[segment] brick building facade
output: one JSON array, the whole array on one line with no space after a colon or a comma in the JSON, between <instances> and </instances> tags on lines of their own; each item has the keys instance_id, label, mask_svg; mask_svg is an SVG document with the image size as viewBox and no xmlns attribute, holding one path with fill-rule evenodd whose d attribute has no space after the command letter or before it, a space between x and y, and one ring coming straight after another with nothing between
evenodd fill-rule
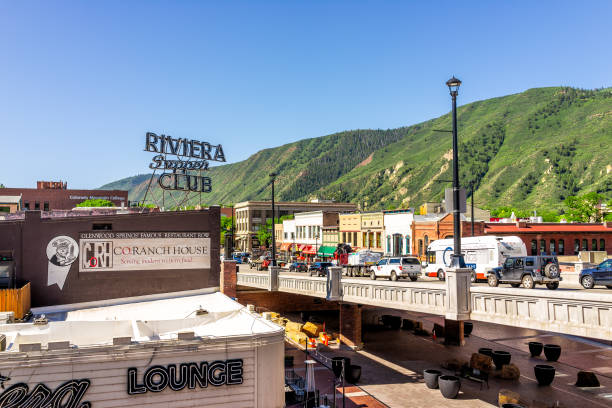
<instances>
[{"instance_id":1,"label":"brick building facade","mask_svg":"<svg viewBox=\"0 0 612 408\"><path fill-rule=\"evenodd\" d=\"M431 215L415 215L412 225L412 253L422 257L425 254L428 244L435 240L440 239L452 238L454 233L453 216L452 212L447 214ZM484 235L485 225L484 221L474 221L474 234L472 234L472 223L466 220L462 214L460 223L461 231L461 236L464 237Z\"/></svg>"},{"instance_id":2,"label":"brick building facade","mask_svg":"<svg viewBox=\"0 0 612 408\"><path fill-rule=\"evenodd\" d=\"M1 195L6 196L17 196L21 195L21 209L28 210L39 210L43 211L60 210L68 210L74 208L78 204L89 199L101 199L110 201L117 206L128 206L128 190L75 190L67 188L67 183L63 182L55 182L37 181L37 189L29 188L4 188L0 190Z\"/></svg>"},{"instance_id":3,"label":"brick building facade","mask_svg":"<svg viewBox=\"0 0 612 408\"><path fill-rule=\"evenodd\" d=\"M607 251L608 254L612 253L612 223L608 222L600 223L530 223L522 221L514 223L485 223L484 235L493 235L500 236L511 235L518 236L524 241L529 255L535 255L543 253L561 255L576 255L581 251Z\"/></svg>"}]
</instances>

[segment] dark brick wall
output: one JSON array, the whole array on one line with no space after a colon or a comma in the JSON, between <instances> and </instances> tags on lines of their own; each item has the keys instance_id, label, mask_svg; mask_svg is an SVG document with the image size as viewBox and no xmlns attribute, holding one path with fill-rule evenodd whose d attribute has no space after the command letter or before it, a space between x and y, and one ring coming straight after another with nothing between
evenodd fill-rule
<instances>
[{"instance_id":1,"label":"dark brick wall","mask_svg":"<svg viewBox=\"0 0 612 408\"><path fill-rule=\"evenodd\" d=\"M40 219L40 211L27 211L25 221L8 221L0 222L0 251L12 251L17 267L17 279L30 280L32 289L32 306L55 305L187 290L219 286L220 265L219 261L219 231L220 215L218 206L208 210L138 214ZM172 269L153 271L95 272L79 272L79 262L74 262L71 266L62 290L56 285L47 286L48 270L48 260L46 254L46 248L50 240L59 235L65 235L79 241L79 233L91 231L93 224L112 224L112 232L166 232L209 232L211 240L211 269Z\"/></svg>"}]
</instances>

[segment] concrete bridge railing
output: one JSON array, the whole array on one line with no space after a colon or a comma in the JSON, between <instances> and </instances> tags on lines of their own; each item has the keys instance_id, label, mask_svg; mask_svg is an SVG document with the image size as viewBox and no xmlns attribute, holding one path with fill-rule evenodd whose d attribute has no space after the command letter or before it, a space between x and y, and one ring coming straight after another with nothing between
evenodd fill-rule
<instances>
[{"instance_id":1,"label":"concrete bridge railing","mask_svg":"<svg viewBox=\"0 0 612 408\"><path fill-rule=\"evenodd\" d=\"M549 331L608 340L612 340L612 294L583 291L574 291L512 288L472 286L470 290L471 320ZM428 282L388 281L369 281L357 279L343 278L341 282L342 293L340 301L400 310L441 315L445 314L446 289L442 285ZM325 278L302 276L282 276L278 276L278 291L322 298L327 298L327 283ZM265 273L238 273L237 285L269 289L269 274Z\"/></svg>"}]
</instances>

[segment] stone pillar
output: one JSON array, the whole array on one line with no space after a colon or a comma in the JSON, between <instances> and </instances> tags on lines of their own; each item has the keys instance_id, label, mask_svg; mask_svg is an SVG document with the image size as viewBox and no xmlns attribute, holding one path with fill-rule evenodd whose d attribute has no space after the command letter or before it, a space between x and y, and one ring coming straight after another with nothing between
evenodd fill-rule
<instances>
[{"instance_id":1,"label":"stone pillar","mask_svg":"<svg viewBox=\"0 0 612 408\"><path fill-rule=\"evenodd\" d=\"M327 293L326 300L330 301L334 301L341 300L342 296L341 280L342 272L342 267L329 267L327 275Z\"/></svg>"},{"instance_id":2,"label":"stone pillar","mask_svg":"<svg viewBox=\"0 0 612 408\"><path fill-rule=\"evenodd\" d=\"M280 267L276 266L268 266L270 279L269 277L269 285L268 290L271 291L278 291L279 283L279 277Z\"/></svg>"},{"instance_id":3,"label":"stone pillar","mask_svg":"<svg viewBox=\"0 0 612 408\"><path fill-rule=\"evenodd\" d=\"M445 317L445 343L451 345L465 345L463 326L463 320L469 320L471 309L470 286L470 280L473 270L470 268L458 268L456 269L447 269L445 275L446 282Z\"/></svg>"},{"instance_id":4,"label":"stone pillar","mask_svg":"<svg viewBox=\"0 0 612 408\"><path fill-rule=\"evenodd\" d=\"M362 330L362 318L361 311L362 313L361 305L342 303L340 306L340 341L354 350L359 350L363 348L362 338L361 334Z\"/></svg>"},{"instance_id":5,"label":"stone pillar","mask_svg":"<svg viewBox=\"0 0 612 408\"><path fill-rule=\"evenodd\" d=\"M224 260L222 266L220 282L220 291L227 296L235 299L237 296L237 272L236 261L232 260Z\"/></svg>"}]
</instances>

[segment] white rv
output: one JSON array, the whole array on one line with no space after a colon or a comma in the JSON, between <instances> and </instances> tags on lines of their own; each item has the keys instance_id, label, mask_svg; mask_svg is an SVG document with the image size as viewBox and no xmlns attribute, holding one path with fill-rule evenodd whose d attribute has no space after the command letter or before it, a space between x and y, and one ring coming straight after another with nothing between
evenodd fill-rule
<instances>
[{"instance_id":1,"label":"white rv","mask_svg":"<svg viewBox=\"0 0 612 408\"><path fill-rule=\"evenodd\" d=\"M486 280L487 271L495 267L501 266L506 258L510 256L527 256L525 243L518 236L506 236L502 237L494 236L478 236L476 237L466 237L461 239L461 251L463 255L466 266L472 268L475 272L472 276L472 281L481 279ZM454 243L453 239L444 239L434 241L427 247L426 260L424 267L424 272L425 276L436 277L443 280L445 276L445 269L449 267L454 249Z\"/></svg>"}]
</instances>

